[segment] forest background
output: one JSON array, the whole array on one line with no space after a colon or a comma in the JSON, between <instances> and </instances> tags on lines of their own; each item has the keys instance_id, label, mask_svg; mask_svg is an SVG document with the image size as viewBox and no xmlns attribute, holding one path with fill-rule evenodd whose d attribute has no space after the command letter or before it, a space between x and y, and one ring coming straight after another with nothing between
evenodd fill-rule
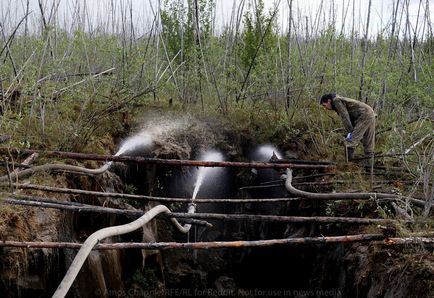
<instances>
[{"instance_id":1,"label":"forest background","mask_svg":"<svg viewBox=\"0 0 434 298\"><path fill-rule=\"evenodd\" d=\"M322 111L318 103L320 95L333 91L365 102L373 107L378 115L377 138L377 152L391 154L415 153L407 165L418 185L423 184L426 200L432 200L434 189L432 182L434 145L432 134L434 102L433 98L434 42L432 26L432 0L392 0L380 16L375 7L376 1L346 0L311 1L308 9L295 0L280 1L246 0L231 1L227 14L222 16L221 2L208 0L151 1L137 13L136 1L34 0L11 1L3 0L0 24L1 38L0 90L1 106L0 130L3 139L9 139L10 147L105 153L107 140L116 135L123 137L132 125L132 120L144 110L157 107L177 113L189 113L223 118L234 131L248 131L259 141L286 140L295 137L308 138L317 156L329 157L340 148L343 131L336 129L341 125L338 118Z\"/></svg>"}]
</instances>

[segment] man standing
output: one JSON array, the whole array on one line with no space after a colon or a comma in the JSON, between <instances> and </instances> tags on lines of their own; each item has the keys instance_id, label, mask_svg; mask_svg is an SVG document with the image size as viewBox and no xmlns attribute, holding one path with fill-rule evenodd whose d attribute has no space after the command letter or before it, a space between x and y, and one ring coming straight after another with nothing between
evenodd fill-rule
<instances>
[{"instance_id":1,"label":"man standing","mask_svg":"<svg viewBox=\"0 0 434 298\"><path fill-rule=\"evenodd\" d=\"M375 113L370 106L362 102L352 99L340 96L333 93L323 95L320 100L320 104L327 109L336 111L341 118L344 125L348 133L346 139L347 160L353 159L354 152L359 143L362 142L364 149L365 157L374 157L375 137Z\"/></svg>"}]
</instances>

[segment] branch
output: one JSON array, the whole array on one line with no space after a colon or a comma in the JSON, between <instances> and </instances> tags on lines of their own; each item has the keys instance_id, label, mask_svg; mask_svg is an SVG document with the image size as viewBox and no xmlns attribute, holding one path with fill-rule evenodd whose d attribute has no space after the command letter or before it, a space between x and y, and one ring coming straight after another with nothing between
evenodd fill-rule
<instances>
[{"instance_id":1,"label":"branch","mask_svg":"<svg viewBox=\"0 0 434 298\"><path fill-rule=\"evenodd\" d=\"M66 210L79 212L83 213L84 212L98 213L109 214L122 215L136 217L141 216L145 214L145 212L140 210L127 210L104 207L89 205L78 203L46 199L47 198L38 198L26 196L13 196L18 199L11 198L7 198L1 201L8 204L25 206L43 208L49 208L61 210ZM212 228L212 225L206 221L189 218L185 218L183 221L194 224L207 226ZM190 214L189 212L184 214Z\"/></svg>"},{"instance_id":2,"label":"branch","mask_svg":"<svg viewBox=\"0 0 434 298\"><path fill-rule=\"evenodd\" d=\"M29 12L20 20L18 24L15 28L11 35L9 37L7 41L5 41L5 43L1 51L0 52L0 57L1 57L5 49L8 49L9 45L14 37L17 31L22 23L32 12Z\"/></svg>"},{"instance_id":3,"label":"branch","mask_svg":"<svg viewBox=\"0 0 434 298\"><path fill-rule=\"evenodd\" d=\"M15 150L8 148L0 148L0 153L5 152L29 154L36 152L46 156L61 157L82 160L96 160L105 161L128 162L132 162L148 164L163 164L177 166L190 166L213 167L228 167L251 168L258 168L265 169L263 168L282 169L290 168L303 169L332 169L336 166L327 164L307 164L285 163L281 164L260 162L217 162L209 161L187 160L166 159L148 158L137 156L126 156L106 155L79 153L74 152L54 151L32 150L27 149L19 150Z\"/></svg>"},{"instance_id":4,"label":"branch","mask_svg":"<svg viewBox=\"0 0 434 298\"><path fill-rule=\"evenodd\" d=\"M240 90L236 98L236 102L240 102L238 101L244 99L244 91L246 84L254 65L257 56L259 52L259 50L262 45L266 35L267 35L273 21L279 9L280 0L279 0L277 4L275 4L275 8L273 14L270 19L270 20L267 25L266 29L262 35L261 38L260 42L257 47L253 56L247 73L245 77Z\"/></svg>"},{"instance_id":5,"label":"branch","mask_svg":"<svg viewBox=\"0 0 434 298\"><path fill-rule=\"evenodd\" d=\"M97 250L136 249L158 250L177 249L207 249L236 248L261 247L276 245L314 244L335 243L365 242L368 241L379 241L384 240L384 245L398 245L419 244L434 245L434 238L423 237L386 238L381 234L361 234L359 235L333 236L331 237L314 237L279 239L248 241L229 241L207 242L180 243L176 242L140 243L100 243L92 249ZM0 247L44 248L55 248L80 249L83 244L68 242L29 242L0 240Z\"/></svg>"},{"instance_id":6,"label":"branch","mask_svg":"<svg viewBox=\"0 0 434 298\"><path fill-rule=\"evenodd\" d=\"M26 189L35 190L58 193L76 194L81 195L111 198L119 198L137 200L155 201L162 202L183 202L187 203L191 202L191 198L180 198L158 197L149 196L107 192L89 191L77 189L62 188L31 184L20 184L16 183L11 186L21 189ZM252 199L236 199L238 198L223 199L195 199L195 203L256 203L279 202L297 201L301 198L274 198Z\"/></svg>"},{"instance_id":7,"label":"branch","mask_svg":"<svg viewBox=\"0 0 434 298\"><path fill-rule=\"evenodd\" d=\"M389 224L394 222L393 220L369 218L334 217L319 216L315 217L286 216L264 215L238 214L194 213L196 214L173 212L168 217L191 219L205 219L238 221L239 220L248 220L274 222L311 223L338 223L361 224ZM140 210L125 210L98 206L88 205L79 203L60 201L51 199L26 196L20 195L21 196L15 195L14 198L7 198L2 202L9 204L45 208L50 208L81 212L87 212L112 214L134 216L140 216L144 214L144 212Z\"/></svg>"},{"instance_id":8,"label":"branch","mask_svg":"<svg viewBox=\"0 0 434 298\"><path fill-rule=\"evenodd\" d=\"M430 132L415 143L411 145L408 149L405 150L404 154L408 154L415 148L420 144L427 138L430 136L433 136L433 132Z\"/></svg>"},{"instance_id":9,"label":"branch","mask_svg":"<svg viewBox=\"0 0 434 298\"><path fill-rule=\"evenodd\" d=\"M20 164L22 166L17 166L13 172L14 173L18 173L24 169L22 168L29 168L33 161L37 159L39 155L40 154L35 152L28 157Z\"/></svg>"},{"instance_id":10,"label":"branch","mask_svg":"<svg viewBox=\"0 0 434 298\"><path fill-rule=\"evenodd\" d=\"M85 82L89 80L90 79L96 78L105 74L105 73L109 73L113 71L115 69L114 67L93 75L87 78L81 80L69 86L67 86L54 92L52 98L56 97L61 93L69 89ZM38 82L39 84L39 81Z\"/></svg>"},{"instance_id":11,"label":"branch","mask_svg":"<svg viewBox=\"0 0 434 298\"><path fill-rule=\"evenodd\" d=\"M381 234L359 234L357 235L331 236L325 237L306 237L264 240L246 241L228 241L206 242L181 243L175 242L141 243L101 243L96 245L93 249L98 250L127 249L147 249L151 250L180 249L208 249L231 248L263 247L277 245L314 244L337 243L350 243L355 242L378 241L385 239L385 236ZM0 247L13 247L36 248L57 248L80 249L82 244L78 243L64 242L30 242L10 241L0 240ZM434 243L434 238L420 238L420 240L430 243ZM400 244L398 239L413 239L411 238L389 238L397 242L387 244Z\"/></svg>"}]
</instances>

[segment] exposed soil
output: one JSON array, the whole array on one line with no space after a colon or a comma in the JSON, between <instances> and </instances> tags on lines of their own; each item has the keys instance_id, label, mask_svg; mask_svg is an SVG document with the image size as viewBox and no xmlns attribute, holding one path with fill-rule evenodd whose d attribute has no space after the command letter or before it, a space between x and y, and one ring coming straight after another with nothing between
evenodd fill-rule
<instances>
[{"instance_id":1,"label":"exposed soil","mask_svg":"<svg viewBox=\"0 0 434 298\"><path fill-rule=\"evenodd\" d=\"M421 246L389 246L379 243L365 244L348 244L289 246L243 249L142 251L135 249L120 251L93 251L69 293L69 297L183 297L187 296L210 297L434 297L434 257L432 252ZM158 114L146 121L143 129L153 132L153 148L140 148L130 153L151 157L178 159L195 159L205 150L210 148L223 152L227 160L240 161L249 160L248 153L256 145L251 135L234 131L215 120L180 119L175 121ZM188 235L180 235L167 220L155 220L141 230L109 241L206 241L251 240L353 233L363 231L358 228L342 225L310 225L241 221L210 221L215 228L194 227ZM1 240L83 242L91 233L103 227L127 223L132 219L122 216L92 215L46 209L22 208L3 209L0 224ZM59 283L75 254L74 250L0 248L0 292L10 297L50 297ZM111 192L130 192L171 197L191 197L196 169L162 166L115 165L102 177L75 176L71 174L58 176L59 186ZM330 211L330 204L302 202L278 203L260 205L210 204L198 205L198 212L267 214L280 215L317 215L355 213L355 205L334 205ZM245 169L227 169L213 185L203 185L208 198L239 197L278 197L288 195L283 187L265 190L240 191L241 187L279 178L278 173L273 171L254 173ZM108 200L82 196L57 195L50 195L60 199L119 208L146 210L154 205L122 200ZM310 143L300 138L293 140L281 148L287 158L306 156ZM171 210L186 212L185 204L170 204ZM376 212L366 203L364 214ZM314 191L308 185L305 190Z\"/></svg>"}]
</instances>

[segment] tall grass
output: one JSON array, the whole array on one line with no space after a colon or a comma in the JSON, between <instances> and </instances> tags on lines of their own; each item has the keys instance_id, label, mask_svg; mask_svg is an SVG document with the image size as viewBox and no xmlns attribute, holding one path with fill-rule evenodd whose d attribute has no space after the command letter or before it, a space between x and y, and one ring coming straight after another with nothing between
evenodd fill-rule
<instances>
[{"instance_id":1,"label":"tall grass","mask_svg":"<svg viewBox=\"0 0 434 298\"><path fill-rule=\"evenodd\" d=\"M93 3L77 1L37 1L7 2L3 8L0 75L2 116L0 122L1 133L14 135L14 145L83 150L88 142L111 131L121 133L128 126L121 120L139 106L146 104L177 107L185 111L198 109L210 113L217 111L223 114L248 114L246 126L255 118L273 119L279 126L289 128L299 122L312 134L324 134L336 119L331 119L319 110L317 100L321 94L331 91L362 100L375 107L379 117L379 129L393 131L397 127L406 128L414 120L432 118L433 100L433 40L429 1L421 1L417 19L409 19L408 1L393 1L393 9L375 36L368 37L365 31L366 15L348 17L357 1L342 1L342 24L337 22L337 1L323 2L307 16L295 0L288 25L279 26L278 22L293 1L284 1L269 10L265 9L262 1L235 0L227 24L216 24L218 4L210 0L149 2L148 8L137 12L131 1L96 1L102 6L97 12ZM427 130L424 125L421 132L407 137L409 145Z\"/></svg>"}]
</instances>

